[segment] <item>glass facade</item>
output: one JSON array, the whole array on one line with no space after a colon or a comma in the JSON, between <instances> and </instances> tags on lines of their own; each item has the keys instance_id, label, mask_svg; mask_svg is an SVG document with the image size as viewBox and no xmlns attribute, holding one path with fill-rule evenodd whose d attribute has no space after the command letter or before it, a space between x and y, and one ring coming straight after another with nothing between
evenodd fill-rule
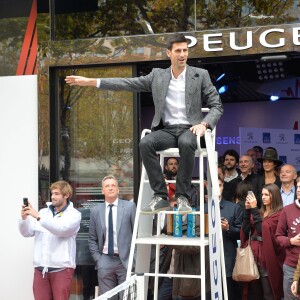
<instances>
[{"instance_id":1,"label":"glass facade","mask_svg":"<svg viewBox=\"0 0 300 300\"><path fill-rule=\"evenodd\" d=\"M76 239L77 244L76 259L77 267L73 282L72 295L76 299L81 299L82 294L87 299L88 295L94 295L97 282L97 274L95 270L94 262L90 254L88 246L88 237L90 209L102 201L101 188L101 181L103 177L109 174L115 175L119 182L121 198L129 200L133 199L133 94L128 92L101 91L95 88L77 87L71 87L64 83L65 76L71 74L90 77L133 77L133 70L131 66L116 66L112 67L82 68L74 70L59 68L56 73L58 85L58 96L57 100L58 122L57 131L51 131L50 141L58 140L58 155L54 156L54 161L50 160L50 169L58 168L59 178L70 182L74 191L73 202L75 206L82 214L82 219L80 229Z\"/></svg>"},{"instance_id":2,"label":"glass facade","mask_svg":"<svg viewBox=\"0 0 300 300\"><path fill-rule=\"evenodd\" d=\"M130 193L133 194L133 149L133 97L132 93L126 92L102 91L95 88L77 87L71 87L65 84L63 78L71 73L79 76L94 77L132 77L132 67L128 66L116 66L114 67L106 67L90 68L74 70L59 70L60 85L59 89L61 97L59 97L59 173L61 178L72 183L75 191L75 200L79 208L81 202L86 200L85 195L100 194L100 182L103 177L109 174L115 175L120 182L120 186L125 185L130 188Z\"/></svg>"},{"instance_id":3,"label":"glass facade","mask_svg":"<svg viewBox=\"0 0 300 300\"><path fill-rule=\"evenodd\" d=\"M216 29L233 28L291 23L299 21L299 12L298 1L290 0L285 1L277 0L271 0L249 1L241 0L235 1L185 0L141 0L137 1L131 0L112 0L108 1L104 0L76 1L76 5L72 5L73 1L66 0L62 1L53 1L54 26L53 39L60 40L104 37L138 35L152 33L157 33L184 32Z\"/></svg>"}]
</instances>

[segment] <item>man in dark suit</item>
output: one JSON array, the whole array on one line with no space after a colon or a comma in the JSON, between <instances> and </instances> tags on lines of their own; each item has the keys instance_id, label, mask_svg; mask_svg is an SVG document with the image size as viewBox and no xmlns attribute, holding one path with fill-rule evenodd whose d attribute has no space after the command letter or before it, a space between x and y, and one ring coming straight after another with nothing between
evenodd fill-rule
<instances>
[{"instance_id":1,"label":"man in dark suit","mask_svg":"<svg viewBox=\"0 0 300 300\"><path fill-rule=\"evenodd\" d=\"M105 202L98 205L91 210L89 234L88 243L91 254L96 263L96 267L98 271L98 280L101 295L125 281L131 242L136 210L136 206L134 202L123 200L118 198L119 191L117 179L113 176L109 175L102 180L102 192L105 198Z\"/></svg>"},{"instance_id":2,"label":"man in dark suit","mask_svg":"<svg viewBox=\"0 0 300 300\"><path fill-rule=\"evenodd\" d=\"M178 147L181 158L176 179L176 197L179 211L190 212L191 208L188 200L191 195L191 184L195 152L197 146L196 135L203 136L207 128L214 128L223 112L223 107L219 96L210 79L208 72L204 69L187 66L188 50L188 42L183 34L172 34L168 40L166 53L171 61L171 67L164 69L154 68L149 75L132 78L89 78L78 76L67 76L65 80L69 85L94 86L106 90L124 90L138 92L152 92L155 109L155 113L152 123L152 132L144 137L140 143L140 150L144 165L148 175L151 188L154 192L151 202L140 211L144 213L152 213L166 209L169 205L167 199L168 194L161 167L157 158L156 151L164 150L173 147ZM201 110L204 101L209 109L209 113L204 117Z\"/></svg>"}]
</instances>

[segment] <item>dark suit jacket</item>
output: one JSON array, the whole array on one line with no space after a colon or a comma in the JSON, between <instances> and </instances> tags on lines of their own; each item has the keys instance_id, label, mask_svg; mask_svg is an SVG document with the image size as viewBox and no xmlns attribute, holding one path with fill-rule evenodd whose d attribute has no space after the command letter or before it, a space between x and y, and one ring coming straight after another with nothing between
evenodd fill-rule
<instances>
[{"instance_id":1,"label":"dark suit jacket","mask_svg":"<svg viewBox=\"0 0 300 300\"><path fill-rule=\"evenodd\" d=\"M187 116L191 125L199 124L202 121L208 123L211 128L214 128L223 112L223 107L218 93L216 89L212 84L208 72L204 69L192 67L187 65L186 68L186 81L185 94L186 110ZM109 90L125 90L135 92L152 92L155 109L155 114L151 126L153 130L161 124L161 123L166 97L171 78L171 67L164 69L154 68L149 75L132 78L105 78L101 79L100 89ZM204 101L210 110L208 114L204 117L201 111Z\"/></svg>"},{"instance_id":2,"label":"dark suit jacket","mask_svg":"<svg viewBox=\"0 0 300 300\"><path fill-rule=\"evenodd\" d=\"M127 269L129 255L135 218L136 208L135 203L124 200L119 199L118 203L117 214L117 242L119 254L120 259L125 268ZM89 247L91 254L97 265L97 263L101 257L106 237L106 230L105 213L106 207L105 202L96 206L91 210L90 219L89 236L88 241Z\"/></svg>"}]
</instances>

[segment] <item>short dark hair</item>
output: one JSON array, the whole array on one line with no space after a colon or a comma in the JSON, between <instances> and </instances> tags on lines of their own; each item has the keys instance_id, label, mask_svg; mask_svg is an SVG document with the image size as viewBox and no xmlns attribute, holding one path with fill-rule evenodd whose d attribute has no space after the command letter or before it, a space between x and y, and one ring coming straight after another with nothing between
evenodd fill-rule
<instances>
[{"instance_id":1,"label":"short dark hair","mask_svg":"<svg viewBox=\"0 0 300 300\"><path fill-rule=\"evenodd\" d=\"M239 202L240 201L245 201L249 191L253 190L253 186L250 182L246 180L241 180L237 185L234 193L234 197L235 201Z\"/></svg>"},{"instance_id":2,"label":"short dark hair","mask_svg":"<svg viewBox=\"0 0 300 300\"><path fill-rule=\"evenodd\" d=\"M225 161L226 154L227 155L234 157L237 163L239 163L239 156L238 152L233 149L230 149L226 151L225 152L223 155L223 160Z\"/></svg>"},{"instance_id":3,"label":"short dark hair","mask_svg":"<svg viewBox=\"0 0 300 300\"><path fill-rule=\"evenodd\" d=\"M253 149L257 151L262 154L263 154L263 148L260 146L254 146Z\"/></svg>"},{"instance_id":4,"label":"short dark hair","mask_svg":"<svg viewBox=\"0 0 300 300\"><path fill-rule=\"evenodd\" d=\"M168 38L166 43L166 47L168 50L172 50L172 47L174 43L181 43L185 42L188 43L188 41L186 37L185 38L184 34L180 33L176 33L174 34L173 34Z\"/></svg>"},{"instance_id":5,"label":"short dark hair","mask_svg":"<svg viewBox=\"0 0 300 300\"><path fill-rule=\"evenodd\" d=\"M179 161L177 157L168 157L166 160L165 166L166 164L167 166L167 164L170 159L174 159L178 162L176 163L179 163Z\"/></svg>"}]
</instances>

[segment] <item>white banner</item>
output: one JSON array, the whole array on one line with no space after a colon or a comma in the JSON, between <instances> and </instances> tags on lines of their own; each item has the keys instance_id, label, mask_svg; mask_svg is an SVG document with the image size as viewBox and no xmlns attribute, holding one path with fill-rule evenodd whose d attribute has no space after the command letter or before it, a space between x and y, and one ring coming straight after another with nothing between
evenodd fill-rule
<instances>
[{"instance_id":1,"label":"white banner","mask_svg":"<svg viewBox=\"0 0 300 300\"><path fill-rule=\"evenodd\" d=\"M239 127L240 137L240 156L247 152L248 149L252 148L257 145L262 147L264 150L268 147L274 147L278 151L279 159L286 163L293 165L298 170L300 170L300 131L298 130L277 129L261 128L251 128Z\"/></svg>"},{"instance_id":2,"label":"white banner","mask_svg":"<svg viewBox=\"0 0 300 300\"><path fill-rule=\"evenodd\" d=\"M213 193L212 199L208 201L209 230L209 248L210 270L211 294L211 300L223 300L222 289L222 284L221 261L221 249L222 245L220 242L220 235L221 221L219 205L219 196Z\"/></svg>"},{"instance_id":3,"label":"white banner","mask_svg":"<svg viewBox=\"0 0 300 300\"><path fill-rule=\"evenodd\" d=\"M34 238L25 238L19 233L18 226L18 219L20 218L23 201L23 197L27 197L36 210L38 206L38 112L37 89L37 75L28 75L26 76L20 76L0 77L0 138L1 142L0 155L0 160L1 170L0 174L1 190L1 205L2 213L0 221L3 236L0 251L0 263L1 267L0 276L2 280L0 287L0 294L1 299L15 299L30 300L34 299L32 290L33 274L33 252Z\"/></svg>"}]
</instances>

